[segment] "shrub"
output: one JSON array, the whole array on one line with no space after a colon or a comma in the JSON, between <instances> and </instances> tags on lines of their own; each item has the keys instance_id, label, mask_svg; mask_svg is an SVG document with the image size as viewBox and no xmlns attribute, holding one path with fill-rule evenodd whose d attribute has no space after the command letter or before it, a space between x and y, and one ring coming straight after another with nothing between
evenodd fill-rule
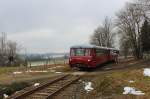
<instances>
[{"instance_id":1,"label":"shrub","mask_svg":"<svg viewBox=\"0 0 150 99\"><path fill-rule=\"evenodd\" d=\"M10 95L17 91L21 90L26 87L30 85L29 84L25 82L17 82L19 83L15 82L10 85L0 85L0 99L4 98L3 97L3 93L4 94Z\"/></svg>"}]
</instances>

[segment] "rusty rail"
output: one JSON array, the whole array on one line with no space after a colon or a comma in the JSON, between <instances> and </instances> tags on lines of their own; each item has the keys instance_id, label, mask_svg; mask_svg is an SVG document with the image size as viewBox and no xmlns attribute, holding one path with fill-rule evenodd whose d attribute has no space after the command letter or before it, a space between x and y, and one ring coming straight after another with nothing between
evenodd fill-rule
<instances>
[{"instance_id":1,"label":"rusty rail","mask_svg":"<svg viewBox=\"0 0 150 99\"><path fill-rule=\"evenodd\" d=\"M60 76L56 78L53 80L51 80L40 85L36 87L30 88L28 88L28 90L24 92L20 93L17 93L7 98L8 99L49 99L54 95L61 91L68 86L79 79L80 78L79 76L67 75L62 75L64 76Z\"/></svg>"}]
</instances>

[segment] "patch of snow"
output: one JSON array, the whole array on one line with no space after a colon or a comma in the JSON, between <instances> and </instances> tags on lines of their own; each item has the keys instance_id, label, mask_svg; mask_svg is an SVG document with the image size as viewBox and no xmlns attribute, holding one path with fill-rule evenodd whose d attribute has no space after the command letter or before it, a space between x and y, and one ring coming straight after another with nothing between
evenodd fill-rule
<instances>
[{"instance_id":1,"label":"patch of snow","mask_svg":"<svg viewBox=\"0 0 150 99\"><path fill-rule=\"evenodd\" d=\"M136 64L134 62L132 63L128 63L131 65Z\"/></svg>"},{"instance_id":2,"label":"patch of snow","mask_svg":"<svg viewBox=\"0 0 150 99\"><path fill-rule=\"evenodd\" d=\"M54 69L63 67L65 66L54 66L56 67L47 68L50 69Z\"/></svg>"},{"instance_id":3,"label":"patch of snow","mask_svg":"<svg viewBox=\"0 0 150 99\"><path fill-rule=\"evenodd\" d=\"M18 91L14 92L16 93L20 92Z\"/></svg>"},{"instance_id":4,"label":"patch of snow","mask_svg":"<svg viewBox=\"0 0 150 99\"><path fill-rule=\"evenodd\" d=\"M8 95L7 94L3 94L4 99L5 98L8 98Z\"/></svg>"},{"instance_id":5,"label":"patch of snow","mask_svg":"<svg viewBox=\"0 0 150 99\"><path fill-rule=\"evenodd\" d=\"M111 68L104 68L107 70L113 69Z\"/></svg>"},{"instance_id":6,"label":"patch of snow","mask_svg":"<svg viewBox=\"0 0 150 99\"><path fill-rule=\"evenodd\" d=\"M129 83L134 83L136 81L130 80Z\"/></svg>"},{"instance_id":7,"label":"patch of snow","mask_svg":"<svg viewBox=\"0 0 150 99\"><path fill-rule=\"evenodd\" d=\"M50 69L56 69L58 67L50 67L52 68L47 68Z\"/></svg>"},{"instance_id":8,"label":"patch of snow","mask_svg":"<svg viewBox=\"0 0 150 99\"><path fill-rule=\"evenodd\" d=\"M145 75L143 76L147 76L150 77L150 68L145 68L143 74Z\"/></svg>"},{"instance_id":9,"label":"patch of snow","mask_svg":"<svg viewBox=\"0 0 150 99\"><path fill-rule=\"evenodd\" d=\"M139 62L130 62L132 63L128 63L131 65L138 63Z\"/></svg>"},{"instance_id":10,"label":"patch of snow","mask_svg":"<svg viewBox=\"0 0 150 99\"><path fill-rule=\"evenodd\" d=\"M49 71L35 71L29 70L25 72L33 72L40 73L45 72L45 73Z\"/></svg>"},{"instance_id":11,"label":"patch of snow","mask_svg":"<svg viewBox=\"0 0 150 99\"><path fill-rule=\"evenodd\" d=\"M56 66L56 68L60 68L65 66Z\"/></svg>"},{"instance_id":12,"label":"patch of snow","mask_svg":"<svg viewBox=\"0 0 150 99\"><path fill-rule=\"evenodd\" d=\"M50 72L55 72L55 70L50 70Z\"/></svg>"},{"instance_id":13,"label":"patch of snow","mask_svg":"<svg viewBox=\"0 0 150 99\"><path fill-rule=\"evenodd\" d=\"M86 73L84 72L74 72L71 74L76 75L84 75Z\"/></svg>"},{"instance_id":14,"label":"patch of snow","mask_svg":"<svg viewBox=\"0 0 150 99\"><path fill-rule=\"evenodd\" d=\"M80 80L77 81L82 82L81 78Z\"/></svg>"},{"instance_id":15,"label":"patch of snow","mask_svg":"<svg viewBox=\"0 0 150 99\"><path fill-rule=\"evenodd\" d=\"M59 74L63 72L55 72L55 73Z\"/></svg>"},{"instance_id":16,"label":"patch of snow","mask_svg":"<svg viewBox=\"0 0 150 99\"><path fill-rule=\"evenodd\" d=\"M83 82L85 83L85 87L84 88L87 92L87 93L93 90L94 88L92 86L92 82Z\"/></svg>"},{"instance_id":17,"label":"patch of snow","mask_svg":"<svg viewBox=\"0 0 150 99\"><path fill-rule=\"evenodd\" d=\"M127 94L139 95L143 95L146 94L141 91L135 91L137 90L133 87L124 87L124 92L122 93L126 95Z\"/></svg>"},{"instance_id":18,"label":"patch of snow","mask_svg":"<svg viewBox=\"0 0 150 99\"><path fill-rule=\"evenodd\" d=\"M13 72L13 74L21 74L23 72L21 72L15 71L17 72Z\"/></svg>"},{"instance_id":19,"label":"patch of snow","mask_svg":"<svg viewBox=\"0 0 150 99\"><path fill-rule=\"evenodd\" d=\"M41 84L39 83L35 83L34 86L39 86Z\"/></svg>"}]
</instances>

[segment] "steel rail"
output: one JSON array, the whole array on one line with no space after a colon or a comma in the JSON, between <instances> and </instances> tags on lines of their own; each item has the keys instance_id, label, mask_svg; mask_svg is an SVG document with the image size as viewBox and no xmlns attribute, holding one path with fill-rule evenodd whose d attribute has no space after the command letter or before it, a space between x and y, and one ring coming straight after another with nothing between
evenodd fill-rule
<instances>
[{"instance_id":1,"label":"steel rail","mask_svg":"<svg viewBox=\"0 0 150 99\"><path fill-rule=\"evenodd\" d=\"M40 97L39 99L49 99L53 96L57 94L59 92L66 88L66 87L70 85L74 82L79 80L80 78L80 76L78 76L68 75L70 74L66 75L60 76L56 78L53 80L51 80L40 85L36 87L31 88L24 92L19 94L19 93L13 95L7 98L8 99L25 99L23 98L28 99L37 99L39 97Z\"/></svg>"},{"instance_id":2,"label":"steel rail","mask_svg":"<svg viewBox=\"0 0 150 99\"><path fill-rule=\"evenodd\" d=\"M27 90L29 91L26 91L20 94L18 93L19 94L15 94L5 99L22 99L22 98L31 94L38 90L39 90L49 85L50 84L54 83L66 77L67 76L69 75L64 75L59 77L58 77L53 80L51 80L40 85L36 87L29 89Z\"/></svg>"}]
</instances>

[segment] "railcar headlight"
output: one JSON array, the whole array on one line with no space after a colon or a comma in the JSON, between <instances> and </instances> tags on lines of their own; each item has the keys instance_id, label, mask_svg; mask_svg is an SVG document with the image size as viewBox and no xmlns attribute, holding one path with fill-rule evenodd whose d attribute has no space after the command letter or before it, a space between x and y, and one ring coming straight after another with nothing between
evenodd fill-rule
<instances>
[{"instance_id":1,"label":"railcar headlight","mask_svg":"<svg viewBox=\"0 0 150 99\"><path fill-rule=\"evenodd\" d=\"M92 60L88 59L88 63L89 62Z\"/></svg>"},{"instance_id":2,"label":"railcar headlight","mask_svg":"<svg viewBox=\"0 0 150 99\"><path fill-rule=\"evenodd\" d=\"M69 62L70 61L73 59L69 58Z\"/></svg>"}]
</instances>

